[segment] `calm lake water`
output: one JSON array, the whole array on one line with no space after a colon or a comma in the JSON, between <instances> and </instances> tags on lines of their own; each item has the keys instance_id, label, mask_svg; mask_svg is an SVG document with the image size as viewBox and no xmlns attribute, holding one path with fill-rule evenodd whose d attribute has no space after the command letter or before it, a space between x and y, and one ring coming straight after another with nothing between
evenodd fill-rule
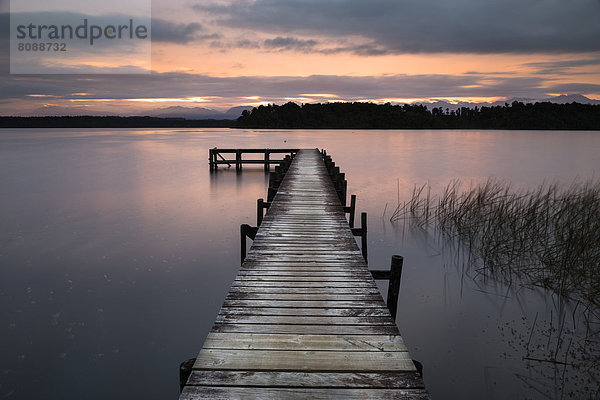
<instances>
[{"instance_id":1,"label":"calm lake water","mask_svg":"<svg viewBox=\"0 0 600 400\"><path fill-rule=\"evenodd\" d=\"M598 367L587 374L559 365L523 360L526 347L565 350L552 328L560 318L566 318L564 333L574 350L590 327L569 304L560 310L556 296L471 276L451 251L438 238L388 220L397 203L410 197L413 186L428 183L437 194L454 178L468 185L494 177L511 182L516 187L535 187L545 181L567 183L600 176L600 132L506 131L352 131L348 130L270 131L216 129L154 130L130 129L0 130L0 312L0 399L175 399L178 395L178 363L197 354L239 267L239 224L255 224L256 198L265 197L268 180L261 167L248 167L240 174L224 168L211 175L207 163L208 147L324 147L348 178L349 193L358 195L357 211L369 212L369 263L372 268L388 267L393 254L402 254L405 259L397 322L413 357L423 363L425 381L433 399L561 399L561 386L578 398L596 398ZM586 343L581 351L598 352L597 342Z\"/></svg>"}]
</instances>

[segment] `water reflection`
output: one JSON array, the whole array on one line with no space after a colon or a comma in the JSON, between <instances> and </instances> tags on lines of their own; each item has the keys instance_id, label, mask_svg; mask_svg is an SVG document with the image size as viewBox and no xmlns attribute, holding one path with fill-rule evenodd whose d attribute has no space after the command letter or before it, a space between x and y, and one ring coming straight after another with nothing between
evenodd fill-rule
<instances>
[{"instance_id":1,"label":"water reflection","mask_svg":"<svg viewBox=\"0 0 600 400\"><path fill-rule=\"evenodd\" d=\"M505 283L503 279L492 274L482 274L468 248L434 230L430 232L408 220L403 220L396 228L411 232L410 237L419 241L423 248L440 249L444 264L442 298L446 313L454 308L465 309L465 302L470 303L475 296L484 307L485 312L495 323L466 328L461 333L470 335L474 342L480 333L485 339L485 346L492 348L497 354L483 361L485 396L503 398L508 392L517 397L558 399L569 398L597 398L599 393L600 371L600 316L597 309L592 305L585 306L581 301L570 300L538 287L528 287L516 280ZM471 359L470 367L477 369L477 361ZM483 350L471 342L471 349ZM481 313L476 313L473 318L481 317Z\"/></svg>"},{"instance_id":2,"label":"water reflection","mask_svg":"<svg viewBox=\"0 0 600 400\"><path fill-rule=\"evenodd\" d=\"M403 202L416 183L429 182L435 192L455 178L479 183L492 175L524 187L535 186L543 180L570 182L575 176L584 179L599 172L600 137L594 132L509 132L502 131L253 131L224 129L159 130L4 130L0 132L0 334L8 344L0 348L0 398L176 398L178 392L178 364L199 350L239 266L239 224L255 225L257 197L266 197L267 176L261 166L244 168L241 173L221 168L211 175L207 160L209 147L325 147L349 179L349 194L357 193L357 212L369 212L369 261L372 268L388 267L391 254L403 254L405 260L397 321L413 356L425 365L425 382L435 399L489 398L561 398L557 392L548 393L539 388L554 388L535 370L539 363L522 359L522 343L528 341L532 358L541 356L533 351L547 339L551 310L557 310L551 299L543 293L507 286L485 277L468 277L459 255L432 236L406 227L392 226L384 214L389 214L399 192ZM538 340L529 330L537 314ZM567 333L558 357L565 356ZM580 333L584 325L581 321L572 330ZM557 311L552 311L552 324L556 327ZM565 306L566 322L572 309ZM386 283L379 283L385 298ZM591 355L596 350L583 342ZM569 354L577 348L573 341Z\"/></svg>"}]
</instances>

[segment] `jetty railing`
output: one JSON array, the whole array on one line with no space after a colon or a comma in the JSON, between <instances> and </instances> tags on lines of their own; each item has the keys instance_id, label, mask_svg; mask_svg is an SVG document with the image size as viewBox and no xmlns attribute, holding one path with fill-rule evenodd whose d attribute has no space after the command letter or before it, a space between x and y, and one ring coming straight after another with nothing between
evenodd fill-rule
<instances>
[{"instance_id":1,"label":"jetty railing","mask_svg":"<svg viewBox=\"0 0 600 400\"><path fill-rule=\"evenodd\" d=\"M217 169L219 165L227 165L229 169L230 166L235 165L237 171L241 170L243 164L260 164L264 165L264 170L269 171L271 165L280 164L285 160L281 159L271 159L271 154L287 154L293 157L297 153L299 149L285 148L287 149L272 149L268 148L256 149L252 149L248 148L244 149L216 148L209 149L209 162L210 170L213 171ZM263 159L244 159L243 154L263 154ZM231 155L231 154L235 155L235 159L228 159L223 156L228 154Z\"/></svg>"}]
</instances>

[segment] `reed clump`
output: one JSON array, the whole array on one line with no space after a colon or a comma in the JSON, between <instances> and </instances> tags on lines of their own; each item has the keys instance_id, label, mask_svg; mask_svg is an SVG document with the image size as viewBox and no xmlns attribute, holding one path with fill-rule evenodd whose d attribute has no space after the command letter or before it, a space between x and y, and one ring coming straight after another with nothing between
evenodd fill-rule
<instances>
[{"instance_id":1,"label":"reed clump","mask_svg":"<svg viewBox=\"0 0 600 400\"><path fill-rule=\"evenodd\" d=\"M392 222L408 218L421 229L432 229L449 239L455 239L468 250L470 266L478 272L511 281L517 276L522 284L545 287L567 297L583 300L593 308L598 306L600 301L600 180L574 183L567 187L556 184L544 184L533 190L513 190L510 184L492 179L463 191L459 181L452 181L439 196L432 197L427 185L415 188L409 201L398 205L391 218Z\"/></svg>"}]
</instances>

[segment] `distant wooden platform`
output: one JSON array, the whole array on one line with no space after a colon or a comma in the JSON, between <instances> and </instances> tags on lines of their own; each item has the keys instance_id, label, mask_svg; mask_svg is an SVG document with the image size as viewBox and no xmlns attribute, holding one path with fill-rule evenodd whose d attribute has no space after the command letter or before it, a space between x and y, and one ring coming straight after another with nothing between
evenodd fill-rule
<instances>
[{"instance_id":1,"label":"distant wooden platform","mask_svg":"<svg viewBox=\"0 0 600 400\"><path fill-rule=\"evenodd\" d=\"M292 155L297 153L299 149L285 149L281 148L273 149L267 148L259 149L255 148L249 149L239 149L220 148L216 148L209 149L209 162L210 170L212 171L217 169L219 165L226 165L230 168L233 164L239 172L244 164L263 164L265 171L269 171L270 165L282 164L283 159L270 159L271 155L284 154L288 154ZM263 159L243 159L244 154L263 154ZM226 159L223 155L225 154L231 154L235 155L235 159Z\"/></svg>"},{"instance_id":2,"label":"distant wooden platform","mask_svg":"<svg viewBox=\"0 0 600 400\"><path fill-rule=\"evenodd\" d=\"M253 243L195 363L180 400L207 399L429 399L428 394L395 324L369 271L346 220L344 210L322 160L321 154L316 150L299 150L259 228Z\"/></svg>"}]
</instances>

